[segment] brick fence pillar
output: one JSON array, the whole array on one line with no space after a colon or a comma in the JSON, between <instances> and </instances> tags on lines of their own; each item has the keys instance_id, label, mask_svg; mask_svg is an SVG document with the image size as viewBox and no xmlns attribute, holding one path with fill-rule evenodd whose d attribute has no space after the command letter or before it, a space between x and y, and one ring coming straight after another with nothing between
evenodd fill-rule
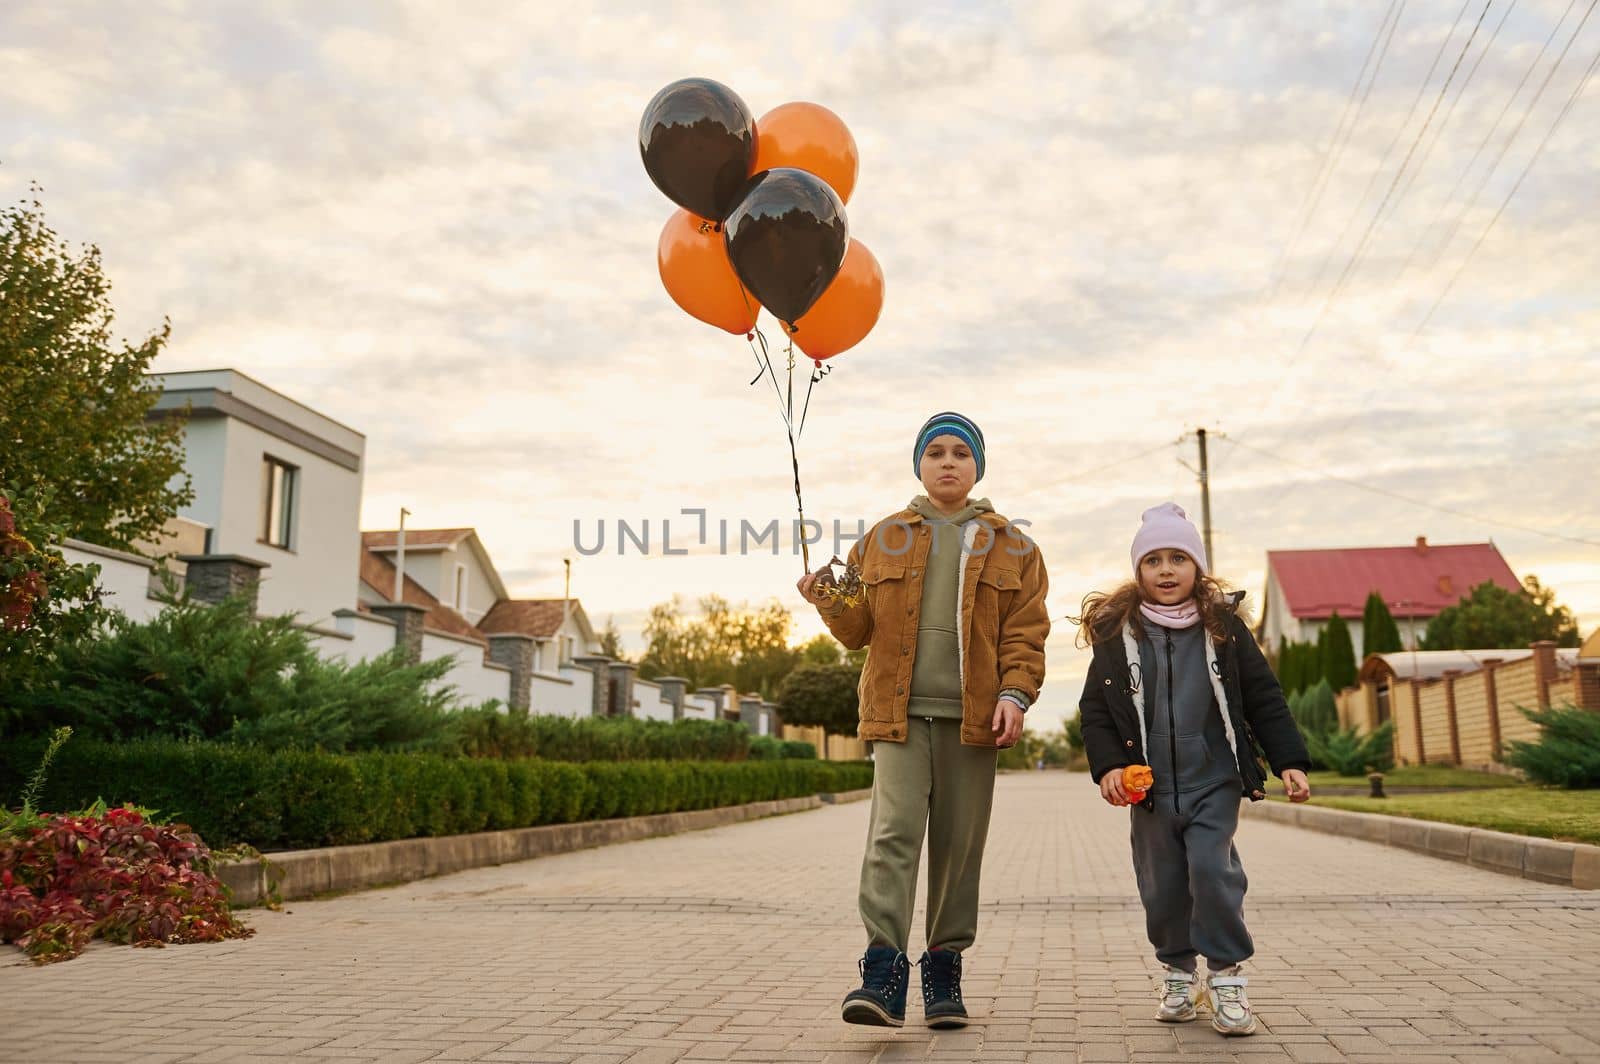
<instances>
[{"instance_id":1,"label":"brick fence pillar","mask_svg":"<svg viewBox=\"0 0 1600 1064\"><path fill-rule=\"evenodd\" d=\"M185 587L189 596L196 601L215 604L232 597L244 597L249 601L251 615L257 610L261 571L269 567L268 563L238 555L226 554L203 554L199 555L179 555L178 560L186 564Z\"/></svg>"},{"instance_id":2,"label":"brick fence pillar","mask_svg":"<svg viewBox=\"0 0 1600 1064\"><path fill-rule=\"evenodd\" d=\"M489 661L507 667L511 672L508 699L508 708L527 714L531 708L531 679L534 665L535 641L533 637L517 633L501 633L488 635Z\"/></svg>"},{"instance_id":3,"label":"brick fence pillar","mask_svg":"<svg viewBox=\"0 0 1600 1064\"><path fill-rule=\"evenodd\" d=\"M388 603L369 607L371 612L396 624L395 646L400 649L403 659L410 664L418 664L422 657L424 622L427 612L425 607L407 603Z\"/></svg>"}]
</instances>

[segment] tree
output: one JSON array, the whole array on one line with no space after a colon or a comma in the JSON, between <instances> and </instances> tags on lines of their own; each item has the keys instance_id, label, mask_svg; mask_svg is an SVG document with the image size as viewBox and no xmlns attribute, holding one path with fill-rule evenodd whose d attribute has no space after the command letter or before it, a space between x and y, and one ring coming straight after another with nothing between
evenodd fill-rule
<instances>
[{"instance_id":1,"label":"tree","mask_svg":"<svg viewBox=\"0 0 1600 1064\"><path fill-rule=\"evenodd\" d=\"M139 624L113 613L108 631L61 646L51 678L18 699L21 732L43 733L64 722L84 736L110 742L147 737L191 738L277 747L320 747L333 751L425 747L440 741L456 698L452 688L440 685L453 660L449 655L410 665L395 652L355 663L320 657L312 635L291 614L257 619L249 602L238 597L210 606L184 598L171 598L158 616Z\"/></svg>"},{"instance_id":2,"label":"tree","mask_svg":"<svg viewBox=\"0 0 1600 1064\"><path fill-rule=\"evenodd\" d=\"M860 674L858 669L842 664L802 664L789 673L783 683L778 698L779 711L785 723L803 726L821 726L827 733L855 735L859 719L858 689Z\"/></svg>"},{"instance_id":3,"label":"tree","mask_svg":"<svg viewBox=\"0 0 1600 1064\"><path fill-rule=\"evenodd\" d=\"M1363 614L1363 639L1362 658L1375 654L1393 653L1404 649L1397 623L1379 591L1375 590L1368 595Z\"/></svg>"},{"instance_id":4,"label":"tree","mask_svg":"<svg viewBox=\"0 0 1600 1064\"><path fill-rule=\"evenodd\" d=\"M798 652L801 665L808 664L830 665L843 663L844 659L842 648L832 636L827 634L819 634L798 647Z\"/></svg>"},{"instance_id":5,"label":"tree","mask_svg":"<svg viewBox=\"0 0 1600 1064\"><path fill-rule=\"evenodd\" d=\"M193 494L184 467L183 418L147 419L159 393L146 386L145 374L171 334L167 322L137 346L111 342L112 309L98 249L90 245L75 253L44 223L41 205L36 199L0 212L0 480L25 499L50 496L50 520L67 535L122 549L152 538Z\"/></svg>"},{"instance_id":6,"label":"tree","mask_svg":"<svg viewBox=\"0 0 1600 1064\"><path fill-rule=\"evenodd\" d=\"M1281 636L1277 667L1278 682L1286 694L1292 694L1303 690L1317 682L1321 678L1322 666L1322 651L1316 643L1291 641Z\"/></svg>"},{"instance_id":7,"label":"tree","mask_svg":"<svg viewBox=\"0 0 1600 1064\"><path fill-rule=\"evenodd\" d=\"M1335 692L1355 685L1357 671L1352 642L1348 626L1344 619L1335 610L1324 630L1322 675Z\"/></svg>"},{"instance_id":8,"label":"tree","mask_svg":"<svg viewBox=\"0 0 1600 1064\"><path fill-rule=\"evenodd\" d=\"M701 617L685 617L678 597L652 607L645 629L646 649L638 665L641 678L669 675L686 677L692 688L732 683L741 692L758 692L765 698L773 698L786 677L798 661L800 652L788 642L793 619L777 599L758 609L732 607L721 596L709 595L701 600Z\"/></svg>"},{"instance_id":9,"label":"tree","mask_svg":"<svg viewBox=\"0 0 1600 1064\"><path fill-rule=\"evenodd\" d=\"M1338 730L1338 715L1333 690L1325 678L1308 687L1289 702L1290 711L1304 736L1325 737Z\"/></svg>"},{"instance_id":10,"label":"tree","mask_svg":"<svg viewBox=\"0 0 1600 1064\"><path fill-rule=\"evenodd\" d=\"M1510 592L1489 580L1475 587L1455 605L1444 609L1428 626L1423 646L1429 650L1462 649L1520 649L1540 640L1551 640L1564 647L1579 646L1578 628L1570 608L1556 603L1554 589L1543 587L1535 576L1529 575L1519 590Z\"/></svg>"},{"instance_id":11,"label":"tree","mask_svg":"<svg viewBox=\"0 0 1600 1064\"><path fill-rule=\"evenodd\" d=\"M624 652L621 634L616 625L613 617L608 617L607 624L600 638L600 653L613 660L625 662L629 660Z\"/></svg>"},{"instance_id":12,"label":"tree","mask_svg":"<svg viewBox=\"0 0 1600 1064\"><path fill-rule=\"evenodd\" d=\"M18 710L16 701L51 674L64 646L90 637L106 616L96 584L99 566L70 564L49 542L61 539L62 529L51 522L47 500L15 496L0 486L0 731L6 730Z\"/></svg>"}]
</instances>

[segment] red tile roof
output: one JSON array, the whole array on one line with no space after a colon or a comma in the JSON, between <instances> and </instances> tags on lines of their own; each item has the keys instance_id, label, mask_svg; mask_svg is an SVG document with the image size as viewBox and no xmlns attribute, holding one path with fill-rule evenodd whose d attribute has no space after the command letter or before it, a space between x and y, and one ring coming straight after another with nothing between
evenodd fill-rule
<instances>
[{"instance_id":1,"label":"red tile roof","mask_svg":"<svg viewBox=\"0 0 1600 1064\"><path fill-rule=\"evenodd\" d=\"M553 637L560 629L564 615L564 599L502 599L495 604L479 622L478 627L485 633L516 633L541 638Z\"/></svg>"},{"instance_id":2,"label":"red tile roof","mask_svg":"<svg viewBox=\"0 0 1600 1064\"><path fill-rule=\"evenodd\" d=\"M1292 616L1302 619L1326 619L1335 611L1345 618L1361 618L1368 594L1377 589L1396 617L1431 617L1457 602L1479 584L1490 581L1507 590L1517 590L1522 586L1493 543L1430 546L1421 538L1415 546L1403 547L1268 551L1268 567L1283 592Z\"/></svg>"},{"instance_id":3,"label":"red tile roof","mask_svg":"<svg viewBox=\"0 0 1600 1064\"><path fill-rule=\"evenodd\" d=\"M444 605L408 575L402 586L402 600L407 603L424 607L428 611L424 621L424 628L483 641L484 633L451 608ZM392 601L396 571L394 564L364 547L360 554L359 579L386 600Z\"/></svg>"},{"instance_id":4,"label":"red tile roof","mask_svg":"<svg viewBox=\"0 0 1600 1064\"><path fill-rule=\"evenodd\" d=\"M470 528L449 529L406 529L406 548L450 547L456 545L475 532ZM398 544L398 530L362 531L363 548L379 550L394 550Z\"/></svg>"}]
</instances>

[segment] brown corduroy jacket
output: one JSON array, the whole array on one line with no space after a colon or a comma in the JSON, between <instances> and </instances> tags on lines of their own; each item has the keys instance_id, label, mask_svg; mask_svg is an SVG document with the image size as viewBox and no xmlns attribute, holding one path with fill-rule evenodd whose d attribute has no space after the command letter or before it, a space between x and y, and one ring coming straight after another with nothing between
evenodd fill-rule
<instances>
[{"instance_id":1,"label":"brown corduroy jacket","mask_svg":"<svg viewBox=\"0 0 1600 1064\"><path fill-rule=\"evenodd\" d=\"M1049 579L1039 548L1004 516L985 512L969 523L963 541L969 544L958 595L963 717L960 737L966 745L994 747L993 717L1000 690L1014 687L1035 701L1045 676L1045 641L1051 626L1045 602ZM821 606L818 611L834 636L848 649L869 648L859 685L861 740L904 742L907 736L907 710L917 638L922 584L932 537L923 516L908 508L879 522L849 551L849 561L858 567L866 587L866 601L854 607Z\"/></svg>"}]
</instances>

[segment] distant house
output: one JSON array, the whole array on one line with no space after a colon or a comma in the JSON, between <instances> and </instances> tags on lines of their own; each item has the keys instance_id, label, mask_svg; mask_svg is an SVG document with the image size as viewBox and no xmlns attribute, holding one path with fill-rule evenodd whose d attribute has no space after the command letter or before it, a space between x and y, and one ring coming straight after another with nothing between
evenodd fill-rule
<instances>
[{"instance_id":1,"label":"distant house","mask_svg":"<svg viewBox=\"0 0 1600 1064\"><path fill-rule=\"evenodd\" d=\"M464 702L494 700L510 708L571 717L634 716L657 720L716 719L741 720L757 734L778 734L777 708L754 697L739 698L731 687L690 692L683 677L636 680L637 665L603 656L600 637L576 598L512 598L483 543L472 528L407 529L403 548L398 530L359 530L365 452L364 436L233 369L150 375L149 386L161 392L150 416L160 419L188 411L182 442L195 500L138 554L70 540L62 546L68 560L100 566L100 586L112 606L138 622L154 616L162 606L151 590L163 582L150 556L176 554L168 568L196 601L212 603L243 595L260 614L293 614L324 657L358 662L393 652L411 662L452 659L444 679Z\"/></svg>"},{"instance_id":2,"label":"distant house","mask_svg":"<svg viewBox=\"0 0 1600 1064\"><path fill-rule=\"evenodd\" d=\"M536 640L535 671L554 672L561 663L573 660L576 654L595 655L600 654L601 642L578 599L503 599L495 604L478 624L482 631L491 634L517 633L532 636Z\"/></svg>"},{"instance_id":3,"label":"distant house","mask_svg":"<svg viewBox=\"0 0 1600 1064\"><path fill-rule=\"evenodd\" d=\"M1425 636L1428 622L1486 580L1513 592L1522 586L1494 543L1430 545L1424 537L1418 537L1414 546L1396 547L1269 551L1266 589L1258 632L1264 645L1271 650L1285 637L1291 641L1315 641L1335 611L1350 624L1352 641L1359 656L1362 646L1362 619L1368 594L1378 590L1397 622L1404 645L1414 647Z\"/></svg>"}]
</instances>

